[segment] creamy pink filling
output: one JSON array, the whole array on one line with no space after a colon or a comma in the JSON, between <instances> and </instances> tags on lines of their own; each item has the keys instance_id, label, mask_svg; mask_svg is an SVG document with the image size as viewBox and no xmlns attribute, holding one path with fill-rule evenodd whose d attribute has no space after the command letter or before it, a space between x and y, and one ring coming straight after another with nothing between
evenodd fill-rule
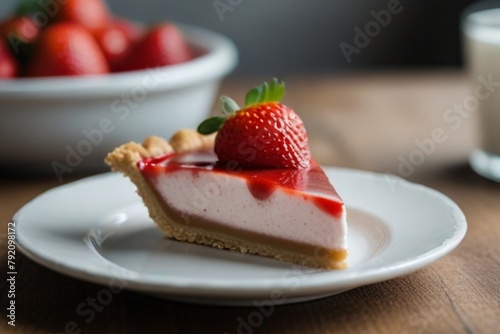
<instances>
[{"instance_id":1,"label":"creamy pink filling","mask_svg":"<svg viewBox=\"0 0 500 334\"><path fill-rule=\"evenodd\" d=\"M181 213L201 217L229 227L257 233L282 239L333 249L346 249L346 230L345 207L341 205L341 214L334 214L318 207L318 201L326 203L333 201L339 204L340 198L317 193L295 191L285 188L277 187L268 198L258 199L252 194L244 177L222 173L205 171L196 171L180 168L167 172L148 176L151 183L167 204Z\"/></svg>"}]
</instances>

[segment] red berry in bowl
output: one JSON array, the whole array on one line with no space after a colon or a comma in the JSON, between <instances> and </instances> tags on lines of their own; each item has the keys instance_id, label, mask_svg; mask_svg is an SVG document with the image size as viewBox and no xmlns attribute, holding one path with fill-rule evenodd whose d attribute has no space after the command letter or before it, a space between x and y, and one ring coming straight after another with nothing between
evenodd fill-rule
<instances>
[{"instance_id":1,"label":"red berry in bowl","mask_svg":"<svg viewBox=\"0 0 500 334\"><path fill-rule=\"evenodd\" d=\"M34 53L27 67L26 75L32 77L57 76L85 75L96 74L104 74L109 72L109 67L103 54L93 36L86 30L80 26L72 23L59 23L50 26L43 30L35 46Z\"/></svg>"},{"instance_id":2,"label":"red berry in bowl","mask_svg":"<svg viewBox=\"0 0 500 334\"><path fill-rule=\"evenodd\" d=\"M131 46L131 44L128 38L123 31L114 26L111 25L93 34L97 42L109 65L111 70L118 68L123 61L129 50Z\"/></svg>"},{"instance_id":3,"label":"red berry in bowl","mask_svg":"<svg viewBox=\"0 0 500 334\"><path fill-rule=\"evenodd\" d=\"M24 16L14 16L0 23L0 38L10 41L15 38L24 43L30 43L35 41L39 34L40 29L39 28L30 17Z\"/></svg>"},{"instance_id":4,"label":"red berry in bowl","mask_svg":"<svg viewBox=\"0 0 500 334\"><path fill-rule=\"evenodd\" d=\"M0 79L8 79L16 77L18 73L18 65L16 60L7 46L5 41L0 39Z\"/></svg>"},{"instance_id":5,"label":"red berry in bowl","mask_svg":"<svg viewBox=\"0 0 500 334\"><path fill-rule=\"evenodd\" d=\"M110 15L106 3L102 0L66 0L59 3L59 7L57 13L54 18L54 22L72 22L81 26L93 33L105 28L110 23Z\"/></svg>"},{"instance_id":6,"label":"red berry in bowl","mask_svg":"<svg viewBox=\"0 0 500 334\"><path fill-rule=\"evenodd\" d=\"M169 23L165 23L152 28L146 34L137 44L135 44L120 68L120 71L129 71L176 64L188 61L193 58L192 52L177 27Z\"/></svg>"}]
</instances>

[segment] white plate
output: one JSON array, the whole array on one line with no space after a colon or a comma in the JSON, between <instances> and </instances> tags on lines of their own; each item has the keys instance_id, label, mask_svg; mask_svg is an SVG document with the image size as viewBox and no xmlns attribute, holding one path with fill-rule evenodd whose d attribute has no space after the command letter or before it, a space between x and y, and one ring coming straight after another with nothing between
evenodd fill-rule
<instances>
[{"instance_id":1,"label":"white plate","mask_svg":"<svg viewBox=\"0 0 500 334\"><path fill-rule=\"evenodd\" d=\"M31 259L53 270L81 279L105 285L110 292L116 293L123 288L169 299L199 303L226 305L267 305L305 301L335 294L364 285L389 279L410 273L435 261L455 248L464 237L467 227L464 215L455 203L443 195L431 189L405 181L397 177L352 170L326 168L325 170L345 202L348 210L348 239L350 250L349 269L330 271L317 270L283 263L270 259L169 240L153 224L129 180L117 174L109 173L88 178L50 190L27 204L13 217L17 230L17 241L20 250Z\"/></svg>"}]
</instances>

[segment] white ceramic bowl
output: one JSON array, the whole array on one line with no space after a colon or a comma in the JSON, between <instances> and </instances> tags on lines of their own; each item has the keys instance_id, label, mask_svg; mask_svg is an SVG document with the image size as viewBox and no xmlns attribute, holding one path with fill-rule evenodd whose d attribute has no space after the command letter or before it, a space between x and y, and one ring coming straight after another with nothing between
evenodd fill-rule
<instances>
[{"instance_id":1,"label":"white ceramic bowl","mask_svg":"<svg viewBox=\"0 0 500 334\"><path fill-rule=\"evenodd\" d=\"M218 92L220 80L234 68L237 62L237 52L233 43L221 35L202 28L180 25L181 29L190 45L197 50L201 50L202 55L186 63L154 69L113 74L102 76L0 80L0 166L39 172L52 172L61 179L71 173L81 171L101 171L106 169L103 160L106 154L115 147L132 140L139 141L150 135L158 135L168 138L179 128L194 128L208 115Z\"/></svg>"}]
</instances>

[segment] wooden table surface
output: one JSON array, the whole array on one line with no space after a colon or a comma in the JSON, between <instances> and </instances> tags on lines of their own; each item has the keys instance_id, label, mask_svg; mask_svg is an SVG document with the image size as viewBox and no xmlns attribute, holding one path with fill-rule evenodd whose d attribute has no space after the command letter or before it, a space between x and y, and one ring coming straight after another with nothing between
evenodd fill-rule
<instances>
[{"instance_id":1,"label":"wooden table surface","mask_svg":"<svg viewBox=\"0 0 500 334\"><path fill-rule=\"evenodd\" d=\"M321 164L348 167L398 175L436 189L453 199L463 210L468 220L468 232L462 243L448 255L425 268L406 276L362 287L334 296L314 301L277 307L258 327L240 326L252 316L253 308L200 306L161 300L126 291L116 294L108 305L96 307L95 317L88 324L76 311L78 305L93 299L103 287L61 275L38 265L18 252L15 261L17 272L15 284L16 327L9 326L5 315L8 299L7 290L2 282L0 333L288 333L500 333L500 184L479 177L467 165L467 155L478 143L477 114L473 112L451 122L446 116L448 109L463 103L470 93L468 84L462 72L444 71L292 76L285 78L288 88L285 101L301 115L308 130L313 155ZM39 177L11 174L4 171L0 178L1 264L0 281L7 282L7 222L21 206L37 195L61 184L53 177ZM230 78L225 81L221 92L241 99L248 87L260 82L263 78ZM416 150L422 150L423 143L428 143L425 159L410 168L405 163ZM437 129L441 129L446 138L433 146L429 141Z\"/></svg>"}]
</instances>

